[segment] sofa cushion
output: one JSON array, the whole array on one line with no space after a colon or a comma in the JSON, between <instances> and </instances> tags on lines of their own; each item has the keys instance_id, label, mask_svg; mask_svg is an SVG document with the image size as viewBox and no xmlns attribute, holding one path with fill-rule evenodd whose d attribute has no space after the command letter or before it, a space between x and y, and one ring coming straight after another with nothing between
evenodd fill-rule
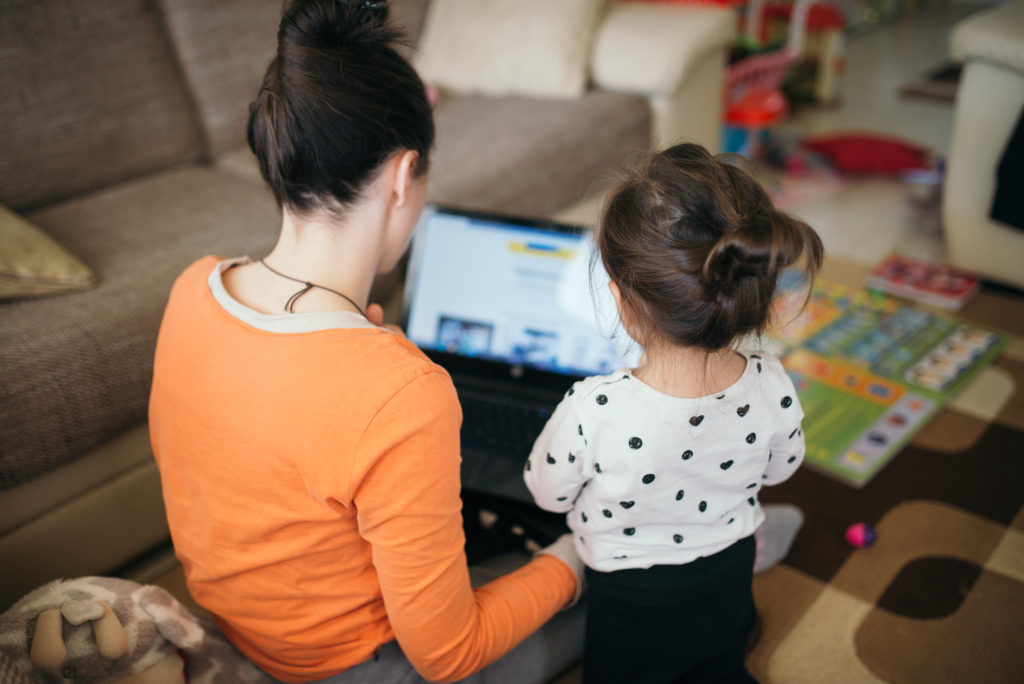
<instances>
[{"instance_id":1,"label":"sofa cushion","mask_svg":"<svg viewBox=\"0 0 1024 684\"><path fill-rule=\"evenodd\" d=\"M254 100L267 67L276 52L276 35L281 16L282 0L160 0L170 36L201 117L205 138L206 154L212 157L245 141L249 102Z\"/></svg>"},{"instance_id":2,"label":"sofa cushion","mask_svg":"<svg viewBox=\"0 0 1024 684\"><path fill-rule=\"evenodd\" d=\"M152 3L141 0L35 2L28 0L0 0L0 179L0 202L20 212L197 158L201 155L200 135L184 84L180 79Z\"/></svg>"},{"instance_id":3,"label":"sofa cushion","mask_svg":"<svg viewBox=\"0 0 1024 684\"><path fill-rule=\"evenodd\" d=\"M432 201L500 212L545 216L574 203L593 192L630 158L646 152L650 143L650 110L642 98L593 90L579 99L568 101L478 97L444 98L436 111L437 143L432 159L429 196Z\"/></svg>"},{"instance_id":4,"label":"sofa cushion","mask_svg":"<svg viewBox=\"0 0 1024 684\"><path fill-rule=\"evenodd\" d=\"M162 312L173 280L192 260L207 254L264 254L276 241L280 220L273 196L261 186L204 168L188 167L122 185L29 215L30 219L92 266L102 279L97 288L71 296L0 303L0 368L4 368L4 381L0 385L0 406L4 406L4 418L0 423L0 489L10 487L65 463L145 420L155 341Z\"/></svg>"},{"instance_id":5,"label":"sofa cushion","mask_svg":"<svg viewBox=\"0 0 1024 684\"><path fill-rule=\"evenodd\" d=\"M464 94L511 95L570 98L581 96L586 86L590 47L595 28L605 0L434 0L428 12L415 63L423 77L435 85Z\"/></svg>"},{"instance_id":6,"label":"sofa cushion","mask_svg":"<svg viewBox=\"0 0 1024 684\"><path fill-rule=\"evenodd\" d=\"M96 278L89 268L55 241L28 221L0 205L0 299L22 297L89 288L95 283Z\"/></svg>"}]
</instances>

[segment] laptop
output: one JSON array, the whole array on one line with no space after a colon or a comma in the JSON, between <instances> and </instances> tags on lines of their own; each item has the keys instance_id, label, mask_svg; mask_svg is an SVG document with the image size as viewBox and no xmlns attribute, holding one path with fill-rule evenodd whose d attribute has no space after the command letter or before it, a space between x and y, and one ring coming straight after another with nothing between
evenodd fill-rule
<instances>
[{"instance_id":1,"label":"laptop","mask_svg":"<svg viewBox=\"0 0 1024 684\"><path fill-rule=\"evenodd\" d=\"M402 328L414 343L451 374L463 408L462 449L462 487L526 502L532 501L521 476L525 460L544 423L573 382L588 375L610 373L628 364L631 348L612 342L616 318L607 312L611 297L600 297L608 278L597 263L593 287L590 260L593 245L586 229L573 225L431 205L427 206L414 234L404 291ZM604 305L604 314L595 310L593 292Z\"/></svg>"}]
</instances>

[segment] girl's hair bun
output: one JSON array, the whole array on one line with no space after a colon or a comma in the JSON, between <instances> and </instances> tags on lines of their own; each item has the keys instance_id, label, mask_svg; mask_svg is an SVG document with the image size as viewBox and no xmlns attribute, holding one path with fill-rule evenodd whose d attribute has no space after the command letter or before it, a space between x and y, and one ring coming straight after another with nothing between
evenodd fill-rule
<instances>
[{"instance_id":1,"label":"girl's hair bun","mask_svg":"<svg viewBox=\"0 0 1024 684\"><path fill-rule=\"evenodd\" d=\"M741 223L727 232L713 245L704 262L700 280L708 300L717 301L734 296L738 287L742 286L749 278L756 278L770 272L773 259L771 225L767 217L762 214L741 218Z\"/></svg>"}]
</instances>

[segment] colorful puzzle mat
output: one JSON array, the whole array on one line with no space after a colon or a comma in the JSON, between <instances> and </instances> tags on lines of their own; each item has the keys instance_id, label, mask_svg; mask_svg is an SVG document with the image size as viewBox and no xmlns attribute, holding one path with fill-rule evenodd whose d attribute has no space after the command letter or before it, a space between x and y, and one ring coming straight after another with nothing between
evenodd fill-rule
<instances>
[{"instance_id":1,"label":"colorful puzzle mat","mask_svg":"<svg viewBox=\"0 0 1024 684\"><path fill-rule=\"evenodd\" d=\"M797 282L785 283L776 316L781 325L769 335L770 347L782 360L798 389L805 413L804 428L807 444L806 464L857 488L863 486L924 426L930 417L960 391L978 371L993 361L1009 341L1007 337L977 325L966 323L948 314L932 311L874 292L819 280L805 308L804 293Z\"/></svg>"}]
</instances>

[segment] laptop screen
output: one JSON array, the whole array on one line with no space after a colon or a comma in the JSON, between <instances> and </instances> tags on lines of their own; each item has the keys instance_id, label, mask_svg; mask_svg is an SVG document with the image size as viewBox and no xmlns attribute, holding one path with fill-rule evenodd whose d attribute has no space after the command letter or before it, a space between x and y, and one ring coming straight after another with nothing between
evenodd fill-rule
<instances>
[{"instance_id":1,"label":"laptop screen","mask_svg":"<svg viewBox=\"0 0 1024 684\"><path fill-rule=\"evenodd\" d=\"M500 365L517 373L532 370L568 376L579 376L609 373L625 365L626 360L610 339L614 324L602 325L595 314L590 281L590 241L581 227L430 206L425 211L416 230L405 291L403 323L407 336L430 355Z\"/></svg>"}]
</instances>

